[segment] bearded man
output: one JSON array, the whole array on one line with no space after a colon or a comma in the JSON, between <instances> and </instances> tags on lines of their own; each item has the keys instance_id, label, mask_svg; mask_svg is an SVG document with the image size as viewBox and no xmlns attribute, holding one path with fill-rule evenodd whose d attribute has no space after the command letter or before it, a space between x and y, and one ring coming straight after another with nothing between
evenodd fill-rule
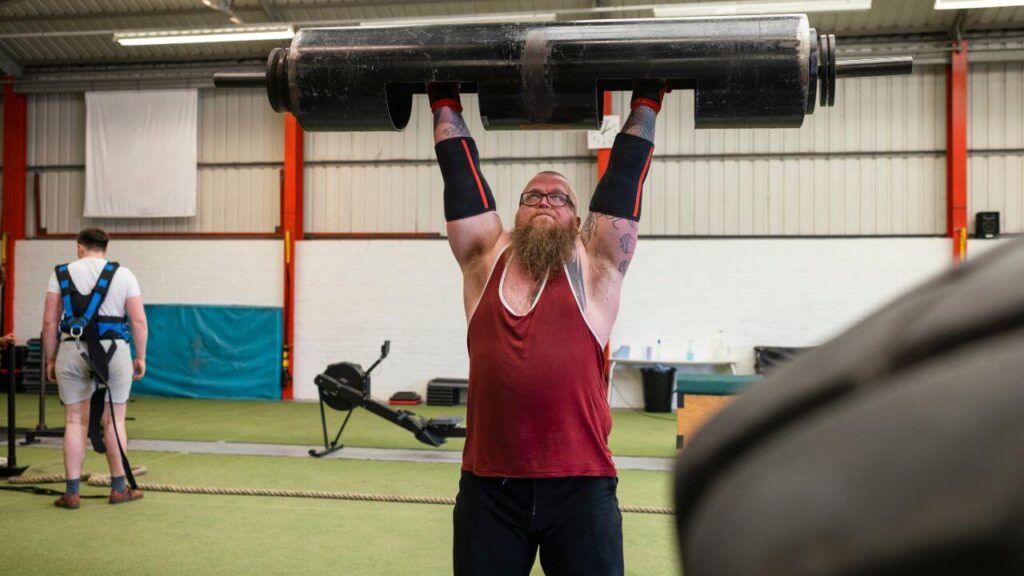
<instances>
[{"instance_id":1,"label":"bearded man","mask_svg":"<svg viewBox=\"0 0 1024 576\"><path fill-rule=\"evenodd\" d=\"M528 575L538 551L545 574L620 575L624 573L621 518L616 494L617 474L607 442L612 423L606 392L604 349L617 314L623 279L634 252L638 232L641 192L653 151L654 125L666 88L665 82L649 80L635 84L630 114L612 148L609 167L595 190L586 222L580 232L576 192L564 175L550 171L539 172L524 186L512 231L505 231L495 209L493 196L480 170L478 151L462 118L457 84L430 84L427 91L434 116L435 152L445 181L444 200L449 244L462 271L470 357L467 433L454 518L454 571L456 575Z\"/></svg>"}]
</instances>

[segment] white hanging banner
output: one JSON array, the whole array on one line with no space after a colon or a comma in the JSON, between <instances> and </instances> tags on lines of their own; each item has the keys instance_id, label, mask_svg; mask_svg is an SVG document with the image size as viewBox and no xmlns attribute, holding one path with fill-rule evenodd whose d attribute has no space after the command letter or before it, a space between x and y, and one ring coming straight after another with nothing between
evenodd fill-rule
<instances>
[{"instance_id":1,"label":"white hanging banner","mask_svg":"<svg viewBox=\"0 0 1024 576\"><path fill-rule=\"evenodd\" d=\"M177 90L86 92L86 179L84 217L111 218L187 217L196 215L198 143L197 134L198 91L192 90Z\"/></svg>"}]
</instances>

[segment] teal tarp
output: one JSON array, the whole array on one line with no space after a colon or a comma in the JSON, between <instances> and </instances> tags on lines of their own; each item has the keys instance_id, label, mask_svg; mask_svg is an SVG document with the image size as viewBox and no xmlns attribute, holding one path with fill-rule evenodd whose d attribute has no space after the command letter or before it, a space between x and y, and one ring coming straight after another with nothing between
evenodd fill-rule
<instances>
[{"instance_id":1,"label":"teal tarp","mask_svg":"<svg viewBox=\"0 0 1024 576\"><path fill-rule=\"evenodd\" d=\"M283 337L281 308L191 305L146 305L149 330L146 377L132 385L134 394L172 397L243 399L280 399Z\"/></svg>"},{"instance_id":2,"label":"teal tarp","mask_svg":"<svg viewBox=\"0 0 1024 576\"><path fill-rule=\"evenodd\" d=\"M695 374L679 373L676 377L676 393L710 395L735 395L741 393L748 385L762 380L762 376L756 375L704 374Z\"/></svg>"}]
</instances>

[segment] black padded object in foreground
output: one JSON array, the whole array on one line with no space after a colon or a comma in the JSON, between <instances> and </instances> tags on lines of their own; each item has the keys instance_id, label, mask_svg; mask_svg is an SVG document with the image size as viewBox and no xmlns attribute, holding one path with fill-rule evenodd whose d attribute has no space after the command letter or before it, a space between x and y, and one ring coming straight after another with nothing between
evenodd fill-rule
<instances>
[{"instance_id":1,"label":"black padded object in foreground","mask_svg":"<svg viewBox=\"0 0 1024 576\"><path fill-rule=\"evenodd\" d=\"M993 251L914 290L839 337L782 368L727 407L698 433L680 456L676 482L677 519L684 570L687 576L879 576L883 575L974 576L1024 574L1024 284L1024 241Z\"/></svg>"}]
</instances>

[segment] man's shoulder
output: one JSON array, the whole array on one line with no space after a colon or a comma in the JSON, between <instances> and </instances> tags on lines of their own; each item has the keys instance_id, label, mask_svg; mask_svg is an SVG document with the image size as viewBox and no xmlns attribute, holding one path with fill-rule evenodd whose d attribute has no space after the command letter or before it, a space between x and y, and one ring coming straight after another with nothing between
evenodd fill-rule
<instances>
[{"instance_id":1,"label":"man's shoulder","mask_svg":"<svg viewBox=\"0 0 1024 576\"><path fill-rule=\"evenodd\" d=\"M131 269L123 265L119 265L118 269L115 275L115 280L119 280L126 283L131 284L138 284L137 278Z\"/></svg>"}]
</instances>

